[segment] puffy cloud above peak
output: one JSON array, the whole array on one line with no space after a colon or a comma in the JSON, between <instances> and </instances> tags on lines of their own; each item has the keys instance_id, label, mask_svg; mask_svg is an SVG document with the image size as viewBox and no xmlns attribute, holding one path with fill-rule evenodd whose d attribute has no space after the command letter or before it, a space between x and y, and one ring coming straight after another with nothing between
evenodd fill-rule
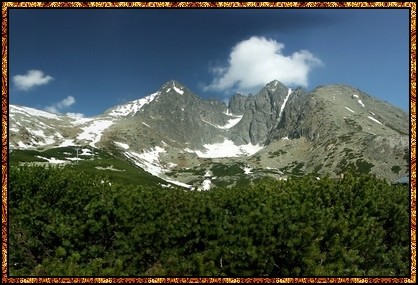
<instances>
[{"instance_id":1,"label":"puffy cloud above peak","mask_svg":"<svg viewBox=\"0 0 418 285\"><path fill-rule=\"evenodd\" d=\"M238 91L244 93L252 92L256 91L269 82L276 79L286 85L294 85L307 87L308 83L308 76L313 67L322 64L321 60L317 58L310 52L306 50L302 50L295 52L290 55L285 55L283 52L285 45L272 39L268 39L264 37L255 37L255 36L238 43L233 47L228 59L228 63L226 67L215 67L211 71L215 77L210 84L204 87L204 91Z\"/></svg>"},{"instance_id":2,"label":"puffy cloud above peak","mask_svg":"<svg viewBox=\"0 0 418 285\"><path fill-rule=\"evenodd\" d=\"M76 101L74 97L72 96L68 96L62 100L50 106L45 107L45 110L49 112L56 113L60 113L60 111L69 107L75 103Z\"/></svg>"}]
</instances>

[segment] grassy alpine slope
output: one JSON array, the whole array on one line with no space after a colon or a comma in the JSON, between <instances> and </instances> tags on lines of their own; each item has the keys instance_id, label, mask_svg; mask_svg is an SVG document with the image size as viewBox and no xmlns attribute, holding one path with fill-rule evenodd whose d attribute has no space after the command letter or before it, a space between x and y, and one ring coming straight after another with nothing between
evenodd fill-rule
<instances>
[{"instance_id":1,"label":"grassy alpine slope","mask_svg":"<svg viewBox=\"0 0 418 285\"><path fill-rule=\"evenodd\" d=\"M70 161L68 158L76 158L76 151L74 147L60 147L41 151L35 150L14 150L10 153L9 160L11 166L14 167L24 164L43 163L49 165L47 159L52 159L65 161L68 163L67 167L72 168L77 171L83 171L92 175L102 176L112 182L127 184L155 185L160 183L163 184L170 184L165 181L157 177L152 175L140 168L135 166L130 162L123 158L112 155L108 152L97 149L94 150L94 156L91 155L91 151L88 155L83 155L81 149L79 152L79 160ZM86 154L89 152L83 152Z\"/></svg>"}]
</instances>

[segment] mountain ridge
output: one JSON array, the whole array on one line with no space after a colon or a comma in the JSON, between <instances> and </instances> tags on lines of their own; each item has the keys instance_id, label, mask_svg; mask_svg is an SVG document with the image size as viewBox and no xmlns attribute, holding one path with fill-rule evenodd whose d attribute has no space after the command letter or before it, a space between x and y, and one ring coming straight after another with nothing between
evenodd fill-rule
<instances>
[{"instance_id":1,"label":"mountain ridge","mask_svg":"<svg viewBox=\"0 0 418 285\"><path fill-rule=\"evenodd\" d=\"M9 148L14 149L36 149L82 145L88 145L120 154L139 167L167 181L172 181L176 175L182 178L181 184L189 185L202 182L203 176L199 178L180 174L188 169L196 167L209 170L216 161L228 165L237 163L244 169L259 169L260 173L273 169L274 177L279 178L306 173L331 173L338 175L349 169L357 169L391 179L409 172L409 162L406 157L409 152L409 116L400 109L369 95L354 87L338 84L319 86L311 91L300 88L293 90L276 80L268 83L257 94L248 96L235 94L227 105L221 101L203 99L178 81L171 80L161 85L159 90L142 98L109 108L103 114L90 118L79 118L54 114L26 107L9 105Z\"/></svg>"}]
</instances>

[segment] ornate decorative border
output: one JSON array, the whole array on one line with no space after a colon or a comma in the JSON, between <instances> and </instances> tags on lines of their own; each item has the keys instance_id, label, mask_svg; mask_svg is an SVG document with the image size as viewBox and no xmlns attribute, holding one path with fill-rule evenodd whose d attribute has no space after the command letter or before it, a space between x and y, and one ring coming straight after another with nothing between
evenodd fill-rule
<instances>
[{"instance_id":1,"label":"ornate decorative border","mask_svg":"<svg viewBox=\"0 0 418 285\"><path fill-rule=\"evenodd\" d=\"M416 283L416 277L416 154L416 3L412 2L138 2L137 2L3 2L2 7L2 96L1 100L2 134L1 140L2 152L2 275L2 282L13 283L93 283L122 283L126 282L143 283L245 283L295 283L344 283ZM115 8L132 7L147 7L151 8L166 7L175 7L228 8L238 7L247 8L273 8L294 7L301 8L316 7L339 8L362 8L366 7L383 8L406 8L410 10L410 111L411 119L410 123L411 133L411 180L410 184L411 196L411 276L407 278L12 278L7 276L8 220L7 194L8 176L8 67L8 9L16 7L24 8L33 7L46 7L50 8L59 7L84 8L91 7L111 7Z\"/></svg>"}]
</instances>

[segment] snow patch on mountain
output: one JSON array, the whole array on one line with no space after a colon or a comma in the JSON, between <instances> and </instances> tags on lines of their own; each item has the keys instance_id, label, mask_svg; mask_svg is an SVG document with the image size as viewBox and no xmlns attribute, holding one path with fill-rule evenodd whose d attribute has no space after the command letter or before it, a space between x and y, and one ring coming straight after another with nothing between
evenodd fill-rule
<instances>
[{"instance_id":1,"label":"snow patch on mountain","mask_svg":"<svg viewBox=\"0 0 418 285\"><path fill-rule=\"evenodd\" d=\"M65 159L72 161L78 161L83 160L83 159L75 157L68 157Z\"/></svg>"},{"instance_id":2,"label":"snow patch on mountain","mask_svg":"<svg viewBox=\"0 0 418 285\"><path fill-rule=\"evenodd\" d=\"M85 127L82 127L83 132L77 136L78 141L79 140L83 140L90 141L90 146L94 147L97 142L99 142L102 135L104 131L105 130L113 124L115 122L112 120L97 120L92 122L92 123Z\"/></svg>"},{"instance_id":3,"label":"snow patch on mountain","mask_svg":"<svg viewBox=\"0 0 418 285\"><path fill-rule=\"evenodd\" d=\"M177 87L176 86L174 82L173 83L173 89L178 93L181 95L183 95L184 91Z\"/></svg>"},{"instance_id":4,"label":"snow patch on mountain","mask_svg":"<svg viewBox=\"0 0 418 285\"><path fill-rule=\"evenodd\" d=\"M212 183L210 178L205 179L202 183L202 186L197 189L199 191L206 191L210 190L211 186Z\"/></svg>"},{"instance_id":5,"label":"snow patch on mountain","mask_svg":"<svg viewBox=\"0 0 418 285\"><path fill-rule=\"evenodd\" d=\"M281 106L279 113L279 118L278 118L280 122L281 117L287 102L292 92L292 89L290 88L288 88L288 93L284 100L283 104Z\"/></svg>"},{"instance_id":6,"label":"snow patch on mountain","mask_svg":"<svg viewBox=\"0 0 418 285\"><path fill-rule=\"evenodd\" d=\"M370 116L367 117L375 122L380 124L381 126L382 124L382 123L376 119Z\"/></svg>"},{"instance_id":7,"label":"snow patch on mountain","mask_svg":"<svg viewBox=\"0 0 418 285\"><path fill-rule=\"evenodd\" d=\"M58 146L60 147L75 146L76 146L76 144L73 139L66 139Z\"/></svg>"},{"instance_id":8,"label":"snow patch on mountain","mask_svg":"<svg viewBox=\"0 0 418 285\"><path fill-rule=\"evenodd\" d=\"M246 145L238 145L240 146L235 145L233 141L226 139L222 143L208 144L203 145L206 150L203 152L199 150L195 150L185 149L185 151L190 152L194 152L198 156L204 158L216 158L229 157L248 156L252 155L265 147L258 145L253 145L250 143Z\"/></svg>"},{"instance_id":9,"label":"snow patch on mountain","mask_svg":"<svg viewBox=\"0 0 418 285\"><path fill-rule=\"evenodd\" d=\"M76 117L69 117L72 119L70 123L75 126L77 126L85 124L94 120L93 118Z\"/></svg>"},{"instance_id":10,"label":"snow patch on mountain","mask_svg":"<svg viewBox=\"0 0 418 285\"><path fill-rule=\"evenodd\" d=\"M113 171L120 172L127 171L124 169L120 170L122 169L113 168L115 167L112 165L110 166L105 167L97 166L95 167L96 169L101 170L108 170Z\"/></svg>"},{"instance_id":11,"label":"snow patch on mountain","mask_svg":"<svg viewBox=\"0 0 418 285\"><path fill-rule=\"evenodd\" d=\"M219 128L219 126L211 123L203 119L202 120L203 122L212 126L216 128Z\"/></svg>"},{"instance_id":12,"label":"snow patch on mountain","mask_svg":"<svg viewBox=\"0 0 418 285\"><path fill-rule=\"evenodd\" d=\"M64 160L60 160L53 157L49 158L48 158L41 156L37 156L35 157L40 158L48 161L48 163L55 164L65 163L69 163L68 161Z\"/></svg>"},{"instance_id":13,"label":"snow patch on mountain","mask_svg":"<svg viewBox=\"0 0 418 285\"><path fill-rule=\"evenodd\" d=\"M165 149L161 148L157 146L157 147L154 148L148 151L144 151L143 153L139 153L131 151L127 152L124 152L125 156L126 156L131 159L134 163L142 168L148 172L154 175L159 177L160 175L164 173L164 170L160 163L159 158L159 154L162 153L166 152Z\"/></svg>"},{"instance_id":14,"label":"snow patch on mountain","mask_svg":"<svg viewBox=\"0 0 418 285\"><path fill-rule=\"evenodd\" d=\"M56 137L62 139L63 137L60 133L56 132L55 135Z\"/></svg>"},{"instance_id":15,"label":"snow patch on mountain","mask_svg":"<svg viewBox=\"0 0 418 285\"><path fill-rule=\"evenodd\" d=\"M243 168L245 174L251 174L253 169L247 166L245 168L244 166L244 170Z\"/></svg>"},{"instance_id":16,"label":"snow patch on mountain","mask_svg":"<svg viewBox=\"0 0 418 285\"><path fill-rule=\"evenodd\" d=\"M115 141L114 144L126 150L129 149L129 145L124 143L118 142Z\"/></svg>"},{"instance_id":17,"label":"snow patch on mountain","mask_svg":"<svg viewBox=\"0 0 418 285\"><path fill-rule=\"evenodd\" d=\"M176 163L168 162L167 165L169 168L173 168L177 166L177 164Z\"/></svg>"},{"instance_id":18,"label":"snow patch on mountain","mask_svg":"<svg viewBox=\"0 0 418 285\"><path fill-rule=\"evenodd\" d=\"M55 137L54 135L50 136L46 135L43 130L35 130L27 128L27 131L33 136L31 139L30 143L34 146L43 146L50 145L55 143Z\"/></svg>"},{"instance_id":19,"label":"snow patch on mountain","mask_svg":"<svg viewBox=\"0 0 418 285\"><path fill-rule=\"evenodd\" d=\"M43 130L34 130L28 129L29 132L36 136L42 137L45 138L46 136Z\"/></svg>"},{"instance_id":20,"label":"snow patch on mountain","mask_svg":"<svg viewBox=\"0 0 418 285\"><path fill-rule=\"evenodd\" d=\"M234 116L234 118L233 119L229 119L227 123L224 125L223 126L214 124L207 121L203 119L202 120L203 122L212 126L219 129L229 129L231 128L240 122L243 116L241 115L239 116Z\"/></svg>"},{"instance_id":21,"label":"snow patch on mountain","mask_svg":"<svg viewBox=\"0 0 418 285\"><path fill-rule=\"evenodd\" d=\"M133 116L144 106L147 104L151 103L160 93L161 92L155 92L143 98L129 102L125 104L115 107L107 114L113 117L125 117L130 115Z\"/></svg>"},{"instance_id":22,"label":"snow patch on mountain","mask_svg":"<svg viewBox=\"0 0 418 285\"><path fill-rule=\"evenodd\" d=\"M243 116L241 115L235 118L231 119L228 120L227 124L223 125L225 126L218 126L220 125L216 126L221 129L229 129L231 128L240 122Z\"/></svg>"},{"instance_id":23,"label":"snow patch on mountain","mask_svg":"<svg viewBox=\"0 0 418 285\"><path fill-rule=\"evenodd\" d=\"M242 115L236 115L232 113L231 113L229 109L227 109L225 113L224 111L223 114L224 114L231 117L237 118L241 116Z\"/></svg>"},{"instance_id":24,"label":"snow patch on mountain","mask_svg":"<svg viewBox=\"0 0 418 285\"><path fill-rule=\"evenodd\" d=\"M227 115L228 116L235 116L231 113L230 112L228 108L225 113L224 111L223 114Z\"/></svg>"},{"instance_id":25,"label":"snow patch on mountain","mask_svg":"<svg viewBox=\"0 0 418 285\"><path fill-rule=\"evenodd\" d=\"M194 186L185 183L173 180L168 179L161 177L159 177L166 181L176 185L190 189L194 188L192 187Z\"/></svg>"},{"instance_id":26,"label":"snow patch on mountain","mask_svg":"<svg viewBox=\"0 0 418 285\"><path fill-rule=\"evenodd\" d=\"M79 155L87 156L91 156L93 155L92 150L87 148L83 148L81 151L83 152Z\"/></svg>"},{"instance_id":27,"label":"snow patch on mountain","mask_svg":"<svg viewBox=\"0 0 418 285\"><path fill-rule=\"evenodd\" d=\"M278 81L275 80L273 84L274 85L270 87L271 92L275 92L277 88Z\"/></svg>"},{"instance_id":28,"label":"snow patch on mountain","mask_svg":"<svg viewBox=\"0 0 418 285\"><path fill-rule=\"evenodd\" d=\"M19 141L18 140L17 144L19 148L23 149L27 149L31 147L30 145L23 143L25 142Z\"/></svg>"},{"instance_id":29,"label":"snow patch on mountain","mask_svg":"<svg viewBox=\"0 0 418 285\"><path fill-rule=\"evenodd\" d=\"M10 116L12 116L12 117L17 113L23 114L23 115L32 117L33 116L43 117L43 118L60 120L62 118L56 114L51 113L49 112L43 111L28 107L17 106L15 105L10 105Z\"/></svg>"},{"instance_id":30,"label":"snow patch on mountain","mask_svg":"<svg viewBox=\"0 0 418 285\"><path fill-rule=\"evenodd\" d=\"M354 113L356 112L351 109L347 107L345 107L347 110L353 113Z\"/></svg>"},{"instance_id":31,"label":"snow patch on mountain","mask_svg":"<svg viewBox=\"0 0 418 285\"><path fill-rule=\"evenodd\" d=\"M189 185L185 183L173 180L168 179L164 176L163 173L170 170L164 168L161 164L159 158L160 153L166 153L165 149L157 146L157 147L151 149L142 153L139 153L131 151L127 151L122 153L135 164L151 174L156 176L170 183L183 187L191 189L193 185Z\"/></svg>"}]
</instances>

